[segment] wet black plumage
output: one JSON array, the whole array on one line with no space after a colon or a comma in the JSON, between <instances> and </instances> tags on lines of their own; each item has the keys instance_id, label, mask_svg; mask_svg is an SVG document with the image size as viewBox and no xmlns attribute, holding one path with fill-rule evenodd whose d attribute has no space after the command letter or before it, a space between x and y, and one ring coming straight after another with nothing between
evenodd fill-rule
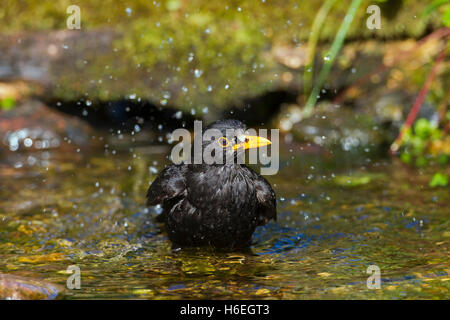
<instances>
[{"instance_id":1,"label":"wet black plumage","mask_svg":"<svg viewBox=\"0 0 450 320\"><path fill-rule=\"evenodd\" d=\"M166 167L152 183L147 193L148 205L162 204L163 210L163 218L168 236L172 243L172 248L200 246L210 246L218 248L244 248L250 245L252 235L256 227L264 225L271 219L276 219L276 201L275 194L269 183L260 175L244 164L230 163L208 165L209 164L174 164ZM237 132L244 132L245 126L238 120L221 120L214 123L204 130L214 128L221 130L226 138L226 130L232 129ZM227 136L231 143L227 150L235 156L243 149L233 150L233 146L240 142L235 138Z\"/></svg>"}]
</instances>

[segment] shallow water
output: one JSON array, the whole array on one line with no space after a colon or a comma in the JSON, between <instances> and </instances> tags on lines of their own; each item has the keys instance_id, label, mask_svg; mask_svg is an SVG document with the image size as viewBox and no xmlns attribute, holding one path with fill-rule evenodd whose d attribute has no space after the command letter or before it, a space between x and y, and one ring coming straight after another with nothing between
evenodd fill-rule
<instances>
[{"instance_id":1,"label":"shallow water","mask_svg":"<svg viewBox=\"0 0 450 320\"><path fill-rule=\"evenodd\" d=\"M0 165L0 272L43 280L65 287L69 274L66 270L71 264L81 268L81 290L62 289L58 297L72 299L93 298L195 299L200 298L235 299L254 298L299 299L371 298L384 299L425 298L449 298L449 195L448 188L432 189L427 186L432 173L409 168L389 159L355 161L350 154L345 157L333 157L315 152L295 151L283 155L278 175L266 177L274 186L278 201L278 220L256 230L251 251L227 253L200 249L185 250L175 253L170 251L170 243L152 219L158 214L159 208L145 208L145 193L149 183L167 162L168 148L137 145L133 150L120 149L88 154L59 154L54 152L16 155L2 158ZM381 289L368 289L367 284L367 267L377 265L381 271Z\"/></svg>"}]
</instances>

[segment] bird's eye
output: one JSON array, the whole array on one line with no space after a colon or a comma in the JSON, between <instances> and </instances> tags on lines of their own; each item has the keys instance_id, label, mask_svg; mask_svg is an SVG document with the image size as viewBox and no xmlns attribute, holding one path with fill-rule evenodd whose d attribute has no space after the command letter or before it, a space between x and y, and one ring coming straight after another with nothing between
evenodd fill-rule
<instances>
[{"instance_id":1,"label":"bird's eye","mask_svg":"<svg viewBox=\"0 0 450 320\"><path fill-rule=\"evenodd\" d=\"M218 140L219 145L221 145L223 147L228 147L230 143L228 139L224 137L220 137Z\"/></svg>"}]
</instances>

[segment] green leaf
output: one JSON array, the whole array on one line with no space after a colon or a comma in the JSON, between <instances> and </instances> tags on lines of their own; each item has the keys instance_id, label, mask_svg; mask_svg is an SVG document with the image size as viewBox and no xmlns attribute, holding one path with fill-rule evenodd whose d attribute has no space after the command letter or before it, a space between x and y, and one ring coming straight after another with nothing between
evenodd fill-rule
<instances>
[{"instance_id":1,"label":"green leaf","mask_svg":"<svg viewBox=\"0 0 450 320\"><path fill-rule=\"evenodd\" d=\"M448 176L445 174L439 173L435 173L430 182L429 185L434 188L439 186L442 187L446 187L448 184Z\"/></svg>"},{"instance_id":2,"label":"green leaf","mask_svg":"<svg viewBox=\"0 0 450 320\"><path fill-rule=\"evenodd\" d=\"M412 158L410 154L407 152L403 152L400 157L403 162L407 164L411 163Z\"/></svg>"},{"instance_id":3,"label":"green leaf","mask_svg":"<svg viewBox=\"0 0 450 320\"><path fill-rule=\"evenodd\" d=\"M418 167L422 167L426 165L427 164L427 160L424 156L420 156L416 158L415 165Z\"/></svg>"},{"instance_id":4,"label":"green leaf","mask_svg":"<svg viewBox=\"0 0 450 320\"><path fill-rule=\"evenodd\" d=\"M428 5L422 13L421 15L422 17L428 15L440 7L441 6L450 3L450 0L435 0L429 5Z\"/></svg>"},{"instance_id":5,"label":"green leaf","mask_svg":"<svg viewBox=\"0 0 450 320\"><path fill-rule=\"evenodd\" d=\"M424 118L421 118L417 120L414 126L414 131L416 135L423 139L425 139L429 137L435 128L428 120Z\"/></svg>"},{"instance_id":6,"label":"green leaf","mask_svg":"<svg viewBox=\"0 0 450 320\"><path fill-rule=\"evenodd\" d=\"M444 12L442 16L442 18L443 22L446 27L450 27L450 5Z\"/></svg>"},{"instance_id":7,"label":"green leaf","mask_svg":"<svg viewBox=\"0 0 450 320\"><path fill-rule=\"evenodd\" d=\"M448 156L445 154L441 154L440 156L439 154L438 160L439 164L443 165L447 164L448 160Z\"/></svg>"}]
</instances>

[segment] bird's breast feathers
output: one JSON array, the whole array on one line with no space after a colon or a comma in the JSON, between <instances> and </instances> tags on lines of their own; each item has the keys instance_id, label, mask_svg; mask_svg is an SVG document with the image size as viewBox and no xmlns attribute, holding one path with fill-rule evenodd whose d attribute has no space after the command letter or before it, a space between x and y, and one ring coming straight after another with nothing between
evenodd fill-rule
<instances>
[{"instance_id":1,"label":"bird's breast feathers","mask_svg":"<svg viewBox=\"0 0 450 320\"><path fill-rule=\"evenodd\" d=\"M233 204L239 205L240 202L256 201L256 196L255 189L250 176L245 173L242 169L237 169L233 167L229 168L225 166L207 168L201 172L195 172L188 176L186 183L188 190L187 194L193 205L210 204L217 206L224 204L228 205Z\"/></svg>"}]
</instances>

